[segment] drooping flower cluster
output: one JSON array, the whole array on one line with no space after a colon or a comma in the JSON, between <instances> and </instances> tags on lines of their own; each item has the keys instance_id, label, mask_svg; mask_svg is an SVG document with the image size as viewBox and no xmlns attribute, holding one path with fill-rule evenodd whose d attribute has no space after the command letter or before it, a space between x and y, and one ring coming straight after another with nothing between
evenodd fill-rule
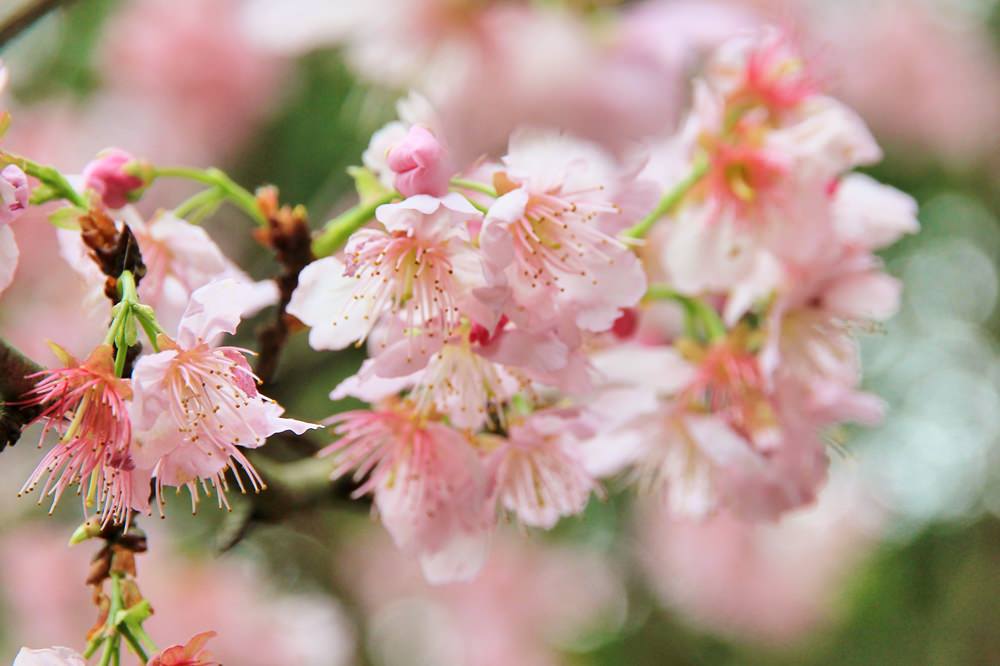
<instances>
[{"instance_id":1,"label":"drooping flower cluster","mask_svg":"<svg viewBox=\"0 0 1000 666\"><path fill-rule=\"evenodd\" d=\"M309 326L312 347L335 350L367 341L370 358L330 395L368 400L373 408L334 416L335 442L323 452L335 458L335 477L353 473L399 547L419 557L430 580L467 579L479 569L493 525L506 516L542 529L584 509L603 476L627 470L642 488L662 494L672 511L701 516L724 506L752 519L768 519L813 500L826 475L828 427L846 421L873 423L882 413L878 399L861 392L854 333L892 315L900 289L872 253L917 227L911 198L850 170L879 160L880 150L856 113L824 94L788 38L775 30L726 43L696 84L692 112L676 137L648 142L643 158L616 159L597 146L557 131L519 129L500 160L482 159L463 169L453 164L433 113L415 97L408 100L403 119L375 134L364 161L383 189L369 216L377 223L350 236L343 257L325 257L305 268L287 311Z\"/></svg>"},{"instance_id":2,"label":"drooping flower cluster","mask_svg":"<svg viewBox=\"0 0 1000 666\"><path fill-rule=\"evenodd\" d=\"M41 372L37 383L20 404L41 409L36 419L43 423L41 447L50 428L61 434L58 443L47 453L21 491L33 492L42 482L41 497L53 496L53 507L68 487L79 486L87 510L95 506L101 523L127 523L133 510L149 511L150 481L154 480L159 503L163 486L187 487L196 506L200 487L214 486L220 506L228 506L226 471L231 470L242 491L246 491L240 473L247 475L252 490L261 490L263 482L241 449L260 447L271 434L289 429L300 434L314 425L282 417L283 408L259 392L244 349L216 345L223 334L234 332L244 311L255 304L254 287L224 278L196 290L173 338L160 331L151 341L159 351L139 357L129 379L122 379L115 362L115 350L109 342L100 346L82 364L55 346L66 368Z\"/></svg>"}]
</instances>

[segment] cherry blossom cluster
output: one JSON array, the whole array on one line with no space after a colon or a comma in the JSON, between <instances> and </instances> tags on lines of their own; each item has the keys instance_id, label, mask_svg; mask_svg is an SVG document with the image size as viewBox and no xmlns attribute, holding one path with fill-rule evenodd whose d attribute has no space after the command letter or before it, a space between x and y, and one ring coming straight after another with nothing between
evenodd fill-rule
<instances>
[{"instance_id":1,"label":"cherry blossom cluster","mask_svg":"<svg viewBox=\"0 0 1000 666\"><path fill-rule=\"evenodd\" d=\"M277 348L302 323L315 351L367 345L368 356L356 373L332 389L331 399L360 398L370 408L337 413L327 422L334 441L321 452L337 477L353 477L356 496L372 495L375 510L399 548L420 560L429 581L469 579L482 567L494 527L503 520L549 530L563 517L582 513L607 477L619 476L645 492L658 494L673 513L700 516L722 509L753 520L769 520L812 501L825 480L829 449L842 423L874 424L883 412L879 399L863 392L855 333L872 329L896 310L900 287L874 253L917 229L915 204L908 196L852 170L879 161L880 149L857 114L825 94L787 36L766 30L725 43L694 84L690 114L673 136L639 141L617 154L561 131L530 127L514 130L502 155L463 164L447 143L446 126L427 101L415 93L400 103L399 118L374 134L355 175L360 202L310 237L303 209L279 206L273 187L249 193L219 171L156 166L115 148L102 152L75 178L6 151L0 154L0 289L11 281L18 250L9 223L29 206L63 201L50 218L59 229L62 256L93 289L94 306L111 298L107 336L82 362L55 345L61 367L32 374L33 387L16 402L57 439L21 489L56 501L72 487L101 526L128 525L132 514L163 502L164 487L187 488L194 503L211 491L225 507L228 484L258 491L266 485L247 454L277 432L303 433L318 426L285 417L283 407L261 393L246 349L224 343L243 318L278 304ZM227 201L248 214L287 270L278 281L253 282L196 223ZM145 220L132 205L157 178L196 180L208 189Z\"/></svg>"},{"instance_id":2,"label":"cherry blossom cluster","mask_svg":"<svg viewBox=\"0 0 1000 666\"><path fill-rule=\"evenodd\" d=\"M882 413L880 400L863 392L855 335L892 315L901 290L873 252L916 230L915 204L908 196L851 170L878 162L881 152L860 117L824 94L790 40L773 30L725 43L695 83L691 111L677 134L618 156L561 132L529 128L514 131L503 157L455 165L438 119L423 98L412 96L400 105L400 119L374 134L358 176L362 203L344 218L375 222L348 235L342 255L333 254L344 227L332 224L316 244L326 255L304 269L287 310L308 326L311 347L330 351L366 343L369 356L358 372L333 389L332 399L359 398L372 407L332 416L334 477L353 474L359 495L367 494L398 547L418 557L432 582L470 578L484 562L491 530L502 519L544 529L583 511L603 477L622 474L645 491L661 494L672 512L701 515L723 508L752 519L770 519L812 501L824 481L836 425L846 422L875 423Z\"/></svg>"}]
</instances>

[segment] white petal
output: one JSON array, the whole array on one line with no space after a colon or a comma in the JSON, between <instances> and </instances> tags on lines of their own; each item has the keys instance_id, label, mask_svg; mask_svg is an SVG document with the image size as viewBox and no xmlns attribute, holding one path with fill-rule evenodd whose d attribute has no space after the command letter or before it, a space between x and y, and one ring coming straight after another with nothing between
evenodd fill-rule
<instances>
[{"instance_id":1,"label":"white petal","mask_svg":"<svg viewBox=\"0 0 1000 666\"><path fill-rule=\"evenodd\" d=\"M312 263L301 272L298 285L287 308L287 312L312 328L309 335L310 345L315 349L342 349L364 338L374 325L374 316L367 321L361 316L350 316L346 314L354 301L358 280L344 274L345 267L342 261L335 257L327 257Z\"/></svg>"},{"instance_id":2,"label":"white petal","mask_svg":"<svg viewBox=\"0 0 1000 666\"><path fill-rule=\"evenodd\" d=\"M9 225L0 225L0 292L4 291L10 284L13 280L17 265L19 256L19 252L13 232Z\"/></svg>"}]
</instances>

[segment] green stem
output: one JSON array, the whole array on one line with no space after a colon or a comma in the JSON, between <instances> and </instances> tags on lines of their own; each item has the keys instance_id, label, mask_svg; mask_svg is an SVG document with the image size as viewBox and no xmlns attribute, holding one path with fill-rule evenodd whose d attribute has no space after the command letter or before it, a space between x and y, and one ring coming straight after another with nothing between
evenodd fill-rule
<instances>
[{"instance_id":1,"label":"green stem","mask_svg":"<svg viewBox=\"0 0 1000 666\"><path fill-rule=\"evenodd\" d=\"M152 169L147 176L151 178L168 177L188 179L218 188L229 200L240 208L252 218L259 226L267 226L267 220L261 211L253 194L238 184L222 171L216 168L202 169L187 167L158 167Z\"/></svg>"},{"instance_id":2,"label":"green stem","mask_svg":"<svg viewBox=\"0 0 1000 666\"><path fill-rule=\"evenodd\" d=\"M497 199L498 194L495 189L487 184L459 178L454 178L449 182L453 187L475 191L489 196Z\"/></svg>"},{"instance_id":3,"label":"green stem","mask_svg":"<svg viewBox=\"0 0 1000 666\"><path fill-rule=\"evenodd\" d=\"M682 294L667 285L659 284L652 284L647 288L646 300L671 300L679 304L685 310L685 334L690 337L697 337L701 332L711 342L716 342L726 337L726 328L724 323L713 307L698 298ZM701 328L700 332L694 324L699 324Z\"/></svg>"},{"instance_id":4,"label":"green stem","mask_svg":"<svg viewBox=\"0 0 1000 666\"><path fill-rule=\"evenodd\" d=\"M148 649L154 652L158 651L157 645L141 625L137 623L129 623L129 626L132 632L141 642L145 643Z\"/></svg>"},{"instance_id":5,"label":"green stem","mask_svg":"<svg viewBox=\"0 0 1000 666\"><path fill-rule=\"evenodd\" d=\"M87 645L82 655L85 659L89 659L104 643L107 639L107 637L102 635L94 638Z\"/></svg>"},{"instance_id":6,"label":"green stem","mask_svg":"<svg viewBox=\"0 0 1000 666\"><path fill-rule=\"evenodd\" d=\"M109 666L113 663L117 665L120 661L120 644L121 636L114 624L114 620L122 606L121 579L121 573L111 573L111 594L106 631L112 632L107 637L107 643L98 666Z\"/></svg>"},{"instance_id":7,"label":"green stem","mask_svg":"<svg viewBox=\"0 0 1000 666\"><path fill-rule=\"evenodd\" d=\"M131 271L125 270L120 275L118 279L118 284L122 301L131 304L138 302L137 287L134 276Z\"/></svg>"},{"instance_id":8,"label":"green stem","mask_svg":"<svg viewBox=\"0 0 1000 666\"><path fill-rule=\"evenodd\" d=\"M127 315L127 307L123 306L118 311L114 318L104 339L104 344L113 344L118 340L120 330L123 326L124 320Z\"/></svg>"},{"instance_id":9,"label":"green stem","mask_svg":"<svg viewBox=\"0 0 1000 666\"><path fill-rule=\"evenodd\" d=\"M676 209L693 187L699 183L708 172L709 162L706 156L702 155L697 158L690 174L662 197L655 209L641 221L623 233L624 238L640 239L646 236L660 218Z\"/></svg>"},{"instance_id":10,"label":"green stem","mask_svg":"<svg viewBox=\"0 0 1000 666\"><path fill-rule=\"evenodd\" d=\"M127 323L120 329L118 338L115 343L116 345L115 364L115 376L121 377L124 371L128 353L127 332L126 334Z\"/></svg>"},{"instance_id":11,"label":"green stem","mask_svg":"<svg viewBox=\"0 0 1000 666\"><path fill-rule=\"evenodd\" d=\"M379 206L389 203L401 195L394 191L386 194L371 202L357 205L327 223L319 234L314 240L312 246L313 254L318 258L328 256L339 250L352 234L366 224L374 217L375 211Z\"/></svg>"},{"instance_id":12,"label":"green stem","mask_svg":"<svg viewBox=\"0 0 1000 666\"><path fill-rule=\"evenodd\" d=\"M225 194L217 187L213 187L197 193L175 207L173 213L178 218L186 219L193 224L197 224L215 209L221 201L225 198ZM197 212L197 220L195 215Z\"/></svg>"},{"instance_id":13,"label":"green stem","mask_svg":"<svg viewBox=\"0 0 1000 666\"><path fill-rule=\"evenodd\" d=\"M1 153L0 160L3 164L12 164L18 166L28 175L36 178L43 183L47 185L60 196L86 212L89 208L89 203L83 195L74 189L65 177L55 168L37 163L27 158L9 153Z\"/></svg>"},{"instance_id":14,"label":"green stem","mask_svg":"<svg viewBox=\"0 0 1000 666\"><path fill-rule=\"evenodd\" d=\"M485 215L489 212L489 207L483 205L479 203L473 199L465 196L466 201L475 208L479 211Z\"/></svg>"},{"instance_id":15,"label":"green stem","mask_svg":"<svg viewBox=\"0 0 1000 666\"><path fill-rule=\"evenodd\" d=\"M139 314L139 310L136 310L136 317L150 342L154 352L158 353L160 350L157 340L158 335L165 332L155 319L151 321L144 316Z\"/></svg>"},{"instance_id":16,"label":"green stem","mask_svg":"<svg viewBox=\"0 0 1000 666\"><path fill-rule=\"evenodd\" d=\"M125 640L129 647L140 659L144 665L149 659L148 655L135 635L133 634L131 626L127 624L122 624L117 628L121 635Z\"/></svg>"}]
</instances>

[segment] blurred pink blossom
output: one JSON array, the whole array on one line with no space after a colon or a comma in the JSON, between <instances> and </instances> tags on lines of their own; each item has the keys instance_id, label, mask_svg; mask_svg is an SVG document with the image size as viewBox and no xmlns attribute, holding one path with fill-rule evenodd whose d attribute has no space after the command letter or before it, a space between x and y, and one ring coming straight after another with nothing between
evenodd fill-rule
<instances>
[{"instance_id":1,"label":"blurred pink blossom","mask_svg":"<svg viewBox=\"0 0 1000 666\"><path fill-rule=\"evenodd\" d=\"M836 475L816 506L787 516L776 524L746 523L726 511L703 520L669 517L661 509L648 507L639 518L640 560L662 602L699 626L731 636L779 645L791 643L832 618L836 599L854 570L878 541L885 516L857 479Z\"/></svg>"},{"instance_id":2,"label":"blurred pink blossom","mask_svg":"<svg viewBox=\"0 0 1000 666\"><path fill-rule=\"evenodd\" d=\"M414 663L432 663L438 666L560 666L569 662L558 651L594 629L618 627L625 617L625 592L618 571L604 555L582 548L547 545L503 532L496 534L493 555L475 581L441 586L427 585L416 566L393 549L379 535L369 534L344 549L337 560L337 573L359 597L369 617L369 640L386 666L401 666Z\"/></svg>"},{"instance_id":3,"label":"blurred pink blossom","mask_svg":"<svg viewBox=\"0 0 1000 666\"><path fill-rule=\"evenodd\" d=\"M234 27L241 4L238 0L193 0L180 4L166 0L141 0L130 3L112 17L101 42L103 49L103 66L112 94L121 94L139 101L147 108L144 115L156 118L160 128L169 127L167 134L174 138L183 137L185 143L207 147L210 156L229 153L239 146L280 97L281 63L258 49Z\"/></svg>"},{"instance_id":4,"label":"blurred pink blossom","mask_svg":"<svg viewBox=\"0 0 1000 666\"><path fill-rule=\"evenodd\" d=\"M288 663L304 666L347 666L354 663L353 630L342 607L328 597L272 591L264 581L264 573L255 565L235 557L199 558L184 553L169 532L152 528L150 536L156 547L138 559L138 585L156 612L144 627L160 645L168 645L209 629L216 632L211 651L221 663L245 666L271 666ZM0 539L0 598L10 611L9 630L26 644L63 644L81 647L98 614L84 581L93 550L85 544L67 548L65 531L54 525L22 526L7 531Z\"/></svg>"}]
</instances>

